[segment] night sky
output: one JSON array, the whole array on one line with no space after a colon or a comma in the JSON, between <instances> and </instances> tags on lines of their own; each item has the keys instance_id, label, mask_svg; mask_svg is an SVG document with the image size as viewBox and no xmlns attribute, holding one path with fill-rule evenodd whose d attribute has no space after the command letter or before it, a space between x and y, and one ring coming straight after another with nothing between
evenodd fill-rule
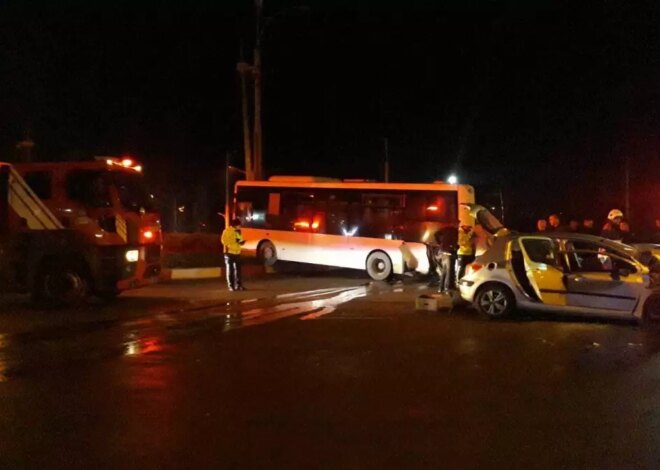
<instances>
[{"instance_id":1,"label":"night sky","mask_svg":"<svg viewBox=\"0 0 660 470\"><path fill-rule=\"evenodd\" d=\"M307 174L376 179L382 178L383 137L389 140L392 180L433 181L456 171L462 180L488 189L503 188L509 220L521 224L552 211L603 219L610 207L623 207L624 159L630 159L634 224L639 226L660 212L660 115L660 6L658 2L492 1L422 1L264 0L266 21L263 39L264 109L264 163L268 174ZM233 165L242 166L239 83L236 71L242 45L249 62L254 36L251 0L195 1L188 2L55 2L1 2L0 10L0 159L16 158L15 144L29 129L38 159L87 159L94 155L133 154L144 161L150 180L163 196L179 195L221 202L224 152L234 151Z\"/></svg>"}]
</instances>

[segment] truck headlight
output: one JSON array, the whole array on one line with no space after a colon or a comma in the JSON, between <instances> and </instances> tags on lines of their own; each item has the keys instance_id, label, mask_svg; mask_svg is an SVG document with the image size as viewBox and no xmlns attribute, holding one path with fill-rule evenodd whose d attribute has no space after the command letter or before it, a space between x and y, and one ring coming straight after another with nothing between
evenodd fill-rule
<instances>
[{"instance_id":1,"label":"truck headlight","mask_svg":"<svg viewBox=\"0 0 660 470\"><path fill-rule=\"evenodd\" d=\"M132 263L137 262L139 258L139 250L127 250L125 254L126 261Z\"/></svg>"}]
</instances>

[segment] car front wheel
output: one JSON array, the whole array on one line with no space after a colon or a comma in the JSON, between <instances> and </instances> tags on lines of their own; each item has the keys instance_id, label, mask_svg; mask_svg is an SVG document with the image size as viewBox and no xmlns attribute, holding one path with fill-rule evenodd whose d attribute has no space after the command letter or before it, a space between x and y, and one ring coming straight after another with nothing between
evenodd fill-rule
<instances>
[{"instance_id":1,"label":"car front wheel","mask_svg":"<svg viewBox=\"0 0 660 470\"><path fill-rule=\"evenodd\" d=\"M515 301L511 292L507 287L499 284L489 284L480 289L475 300L475 305L480 313L489 318L495 319L504 318L511 315L515 307Z\"/></svg>"}]
</instances>

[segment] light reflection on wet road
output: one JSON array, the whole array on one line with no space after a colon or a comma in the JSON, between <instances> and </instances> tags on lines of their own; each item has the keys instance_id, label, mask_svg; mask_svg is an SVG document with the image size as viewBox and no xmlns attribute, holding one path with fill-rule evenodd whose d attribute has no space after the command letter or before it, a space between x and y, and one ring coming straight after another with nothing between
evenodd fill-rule
<instances>
[{"instance_id":1,"label":"light reflection on wet road","mask_svg":"<svg viewBox=\"0 0 660 470\"><path fill-rule=\"evenodd\" d=\"M367 296L369 292L390 291L391 287L386 284L339 288L326 288L281 294L270 297L241 299L188 308L166 309L142 318L108 322L90 322L76 328L69 326L39 330L14 336L0 334L0 382L12 376L36 371L43 367L63 366L121 355L132 356L157 352L166 343L209 331L221 330L225 332L239 328L259 325L291 317L299 317L306 320L317 318L332 312L340 305Z\"/></svg>"},{"instance_id":2,"label":"light reflection on wet road","mask_svg":"<svg viewBox=\"0 0 660 470\"><path fill-rule=\"evenodd\" d=\"M660 383L660 335L626 324L588 320L522 317L513 321L487 322L460 308L451 314L414 312L412 305L418 286L358 285L215 302L188 309L164 308L145 316L0 335L0 364L7 379L0 384L0 468L590 468L660 468L658 455Z\"/></svg>"}]
</instances>

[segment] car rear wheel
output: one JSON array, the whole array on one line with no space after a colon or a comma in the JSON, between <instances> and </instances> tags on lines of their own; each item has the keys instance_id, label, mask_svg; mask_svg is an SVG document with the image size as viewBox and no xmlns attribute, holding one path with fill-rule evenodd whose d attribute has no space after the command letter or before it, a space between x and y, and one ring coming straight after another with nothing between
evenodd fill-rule
<instances>
[{"instance_id":1,"label":"car rear wheel","mask_svg":"<svg viewBox=\"0 0 660 470\"><path fill-rule=\"evenodd\" d=\"M649 327L655 329L660 329L660 295L653 295L647 299L644 306L644 310L642 320L644 326Z\"/></svg>"},{"instance_id":2,"label":"car rear wheel","mask_svg":"<svg viewBox=\"0 0 660 470\"><path fill-rule=\"evenodd\" d=\"M272 266L276 263L277 259L277 252L274 244L267 240L259 243L258 254L258 259L266 266Z\"/></svg>"},{"instance_id":3,"label":"car rear wheel","mask_svg":"<svg viewBox=\"0 0 660 470\"><path fill-rule=\"evenodd\" d=\"M495 319L504 318L511 315L515 307L515 301L512 293L506 286L499 284L488 284L480 289L475 300L475 305L480 313L489 318Z\"/></svg>"},{"instance_id":4,"label":"car rear wheel","mask_svg":"<svg viewBox=\"0 0 660 470\"><path fill-rule=\"evenodd\" d=\"M366 271L373 280L381 281L386 280L391 277L393 270L392 262L388 255L381 251L375 251L369 255L366 261Z\"/></svg>"}]
</instances>

